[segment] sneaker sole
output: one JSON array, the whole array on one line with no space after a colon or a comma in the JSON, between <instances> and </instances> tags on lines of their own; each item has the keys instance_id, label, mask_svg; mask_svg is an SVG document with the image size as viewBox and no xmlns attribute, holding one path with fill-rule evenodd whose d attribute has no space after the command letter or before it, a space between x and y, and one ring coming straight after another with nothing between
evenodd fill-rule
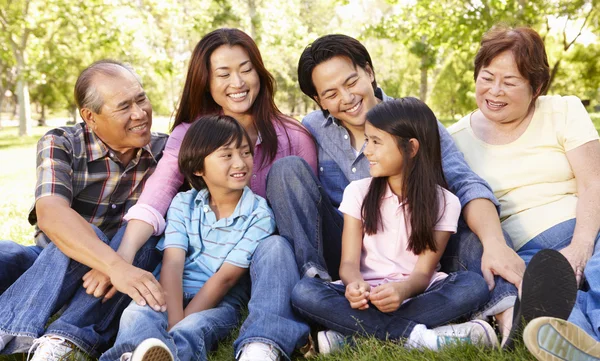
<instances>
[{"instance_id":1,"label":"sneaker sole","mask_svg":"<svg viewBox=\"0 0 600 361\"><path fill-rule=\"evenodd\" d=\"M142 361L171 361L173 360L169 351L164 349L163 347L158 346L154 346L150 348L149 348L144 355L141 360Z\"/></svg>"},{"instance_id":2,"label":"sneaker sole","mask_svg":"<svg viewBox=\"0 0 600 361\"><path fill-rule=\"evenodd\" d=\"M534 255L525 271L522 286L522 299L515 302L512 328L503 349L513 350L515 339L520 339L522 332L523 326L535 318L547 316L562 319L568 319L576 300L577 288L575 276L571 266L564 256L557 251L548 249L543 249Z\"/></svg>"},{"instance_id":3,"label":"sneaker sole","mask_svg":"<svg viewBox=\"0 0 600 361\"><path fill-rule=\"evenodd\" d=\"M545 361L600 361L600 343L597 342L583 330L570 322L558 319L545 317L541 317L530 322L526 327L523 334L524 342L527 348L538 360Z\"/></svg>"}]
</instances>

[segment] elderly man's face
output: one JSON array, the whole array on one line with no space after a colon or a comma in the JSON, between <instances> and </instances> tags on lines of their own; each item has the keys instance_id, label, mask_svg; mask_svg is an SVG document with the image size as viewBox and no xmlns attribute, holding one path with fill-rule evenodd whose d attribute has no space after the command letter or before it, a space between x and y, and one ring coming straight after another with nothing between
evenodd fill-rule
<instances>
[{"instance_id":1,"label":"elderly man's face","mask_svg":"<svg viewBox=\"0 0 600 361\"><path fill-rule=\"evenodd\" d=\"M135 77L124 68L121 76L113 77L98 75L94 80L94 85L104 101L100 114L92 113L93 121L88 123L99 138L120 156L130 155L120 159L126 163L136 149L144 146L150 142L152 121L152 107L142 87Z\"/></svg>"}]
</instances>

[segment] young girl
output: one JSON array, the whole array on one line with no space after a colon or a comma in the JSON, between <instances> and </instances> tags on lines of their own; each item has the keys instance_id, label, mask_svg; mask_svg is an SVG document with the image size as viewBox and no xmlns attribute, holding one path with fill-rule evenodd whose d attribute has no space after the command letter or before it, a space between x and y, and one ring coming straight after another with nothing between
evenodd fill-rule
<instances>
[{"instance_id":1,"label":"young girl","mask_svg":"<svg viewBox=\"0 0 600 361\"><path fill-rule=\"evenodd\" d=\"M344 215L340 272L341 281L330 283L318 278L303 278L294 289L292 295L292 305L300 314L330 330L318 332L318 346L322 354L337 350L349 336L356 334L374 336L381 340L408 338L408 346L435 349L449 342L464 341L482 345L495 346L498 342L492 327L484 321L471 321L464 324L436 327L464 316L483 305L489 299L489 291L483 278L475 273L461 272L450 274L439 272L439 261L451 234L456 232L461 207L458 198L448 191L442 171L439 134L435 115L424 103L414 98L405 98L380 103L368 112L365 130L366 144L364 152L370 163L371 177L350 183L345 190L339 209Z\"/></svg>"},{"instance_id":2,"label":"young girl","mask_svg":"<svg viewBox=\"0 0 600 361\"><path fill-rule=\"evenodd\" d=\"M273 233L275 228L272 212L263 198L254 194L247 185L251 178L253 167L253 152L248 134L236 120L227 115L202 117L190 127L182 142L178 160L179 168L194 189L176 195L168 210L165 234L156 247L164 253L162 264L156 271L161 273L159 281L166 294L167 312L158 312L147 306L141 306L132 302L123 313L115 346L101 356L101 360L139 361L206 360L206 353L221 339L227 336L240 321L240 309L248 300L245 281L234 287L247 270L253 253L259 242Z\"/></svg>"}]
</instances>

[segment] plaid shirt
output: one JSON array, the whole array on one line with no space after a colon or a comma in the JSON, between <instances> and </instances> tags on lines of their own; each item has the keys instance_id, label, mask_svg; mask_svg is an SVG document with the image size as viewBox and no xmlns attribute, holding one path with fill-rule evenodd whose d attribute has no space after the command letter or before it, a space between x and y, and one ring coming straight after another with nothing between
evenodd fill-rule
<instances>
[{"instance_id":1,"label":"plaid shirt","mask_svg":"<svg viewBox=\"0 0 600 361\"><path fill-rule=\"evenodd\" d=\"M139 150L129 164L123 165L113 151L91 132L84 122L71 127L62 127L51 130L37 142L37 178L35 196L35 201L45 196L60 196L67 200L73 209L88 222L98 227L108 238L112 238L123 222L123 217L129 208L136 203L147 179L152 174L161 155L167 139L165 134L153 133L149 144ZM35 239L38 246L44 247L51 241L38 229L34 203L29 215L29 222L36 227Z\"/></svg>"}]
</instances>

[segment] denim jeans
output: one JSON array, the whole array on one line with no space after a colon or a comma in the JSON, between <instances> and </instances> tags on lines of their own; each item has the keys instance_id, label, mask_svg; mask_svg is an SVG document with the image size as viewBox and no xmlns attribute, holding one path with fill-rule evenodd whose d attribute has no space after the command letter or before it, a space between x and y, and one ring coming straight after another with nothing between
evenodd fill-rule
<instances>
[{"instance_id":1,"label":"denim jeans","mask_svg":"<svg viewBox=\"0 0 600 361\"><path fill-rule=\"evenodd\" d=\"M261 241L254 253L250 267L251 286L251 295L248 307L249 314L241 327L238 339L234 343L235 354L237 359L243 345L252 342L262 342L272 345L281 351L284 357L289 359L295 348L300 347L306 344L310 327L293 312L290 299L293 288L299 280L299 274L295 265L294 254L288 241L282 237L274 235Z\"/></svg>"},{"instance_id":2,"label":"denim jeans","mask_svg":"<svg viewBox=\"0 0 600 361\"><path fill-rule=\"evenodd\" d=\"M593 337L600 342L600 241L600 232L596 238L593 256L589 259L584 271L585 281L578 293L574 308L568 320L580 327ZM561 223L541 233L521 247L517 253L528 263L536 252L542 249L551 249L560 250L568 246L571 242L575 227L575 218Z\"/></svg>"},{"instance_id":3,"label":"denim jeans","mask_svg":"<svg viewBox=\"0 0 600 361\"><path fill-rule=\"evenodd\" d=\"M290 156L278 160L274 162L267 178L267 197L275 216L276 222L280 235L290 241L294 251L296 263L302 278L306 275L313 277L317 275L323 279L339 279L339 268L341 256L341 238L343 226L343 216L332 204L324 189L306 161L300 157Z\"/></svg>"},{"instance_id":4,"label":"denim jeans","mask_svg":"<svg viewBox=\"0 0 600 361\"><path fill-rule=\"evenodd\" d=\"M429 328L436 327L469 315L475 309L482 306L489 298L489 292L485 281L482 276L472 272L465 271L449 274L446 278L435 283L426 291L402 304L395 312L383 313L371 304L368 309L362 310L353 309L345 297L345 285L331 283L322 279L305 277L297 284L292 293L292 304L295 310L308 319L329 329L334 330L348 336L353 335L373 336L381 340L407 338L417 324L423 324Z\"/></svg>"},{"instance_id":5,"label":"denim jeans","mask_svg":"<svg viewBox=\"0 0 600 361\"><path fill-rule=\"evenodd\" d=\"M129 296L118 293L109 301L102 303L102 299L87 294L82 286L82 278L91 268L69 258L54 245L50 243L39 255L35 261L0 297L0 334L19 335L2 350L4 354L27 351L33 340L45 334L52 334L64 337L92 356L97 356L109 346L109 342L116 334L120 315L130 301ZM137 252L133 265L148 270L154 270L159 260L159 255L155 248L158 237L153 237ZM98 237L116 250L120 243L125 230L124 225L110 241L98 228L93 227ZM46 329L49 318L65 305L64 312ZM0 264L0 268L7 267Z\"/></svg>"},{"instance_id":6,"label":"denim jeans","mask_svg":"<svg viewBox=\"0 0 600 361\"><path fill-rule=\"evenodd\" d=\"M457 233L451 236L441 260L442 270L448 273L468 270L482 275L481 266L483 251L483 245L477 236L464 224L459 224ZM473 317L486 317L495 315L513 306L516 300L517 294L517 290L514 285L499 276L494 276L495 286L490 292L490 300L481 308L476 313ZM511 248L513 248L512 242L508 234L504 231L504 235L507 245Z\"/></svg>"},{"instance_id":7,"label":"denim jeans","mask_svg":"<svg viewBox=\"0 0 600 361\"><path fill-rule=\"evenodd\" d=\"M0 241L0 294L1 296L27 269L31 267L43 249L38 246L24 246L11 241Z\"/></svg>"},{"instance_id":8,"label":"denim jeans","mask_svg":"<svg viewBox=\"0 0 600 361\"><path fill-rule=\"evenodd\" d=\"M114 346L100 357L100 361L117 361L125 352L133 352L138 345L147 338L157 338L165 343L173 355L175 361L207 360L207 353L215 347L219 341L225 338L238 326L241 316L241 310L248 300L248 278L244 277L224 298L216 307L189 315L175 325L171 330L167 331L168 325L168 312L158 312L147 306L140 306L132 301L122 314L118 335ZM185 293L184 298L184 307L190 302L194 295Z\"/></svg>"}]
</instances>

